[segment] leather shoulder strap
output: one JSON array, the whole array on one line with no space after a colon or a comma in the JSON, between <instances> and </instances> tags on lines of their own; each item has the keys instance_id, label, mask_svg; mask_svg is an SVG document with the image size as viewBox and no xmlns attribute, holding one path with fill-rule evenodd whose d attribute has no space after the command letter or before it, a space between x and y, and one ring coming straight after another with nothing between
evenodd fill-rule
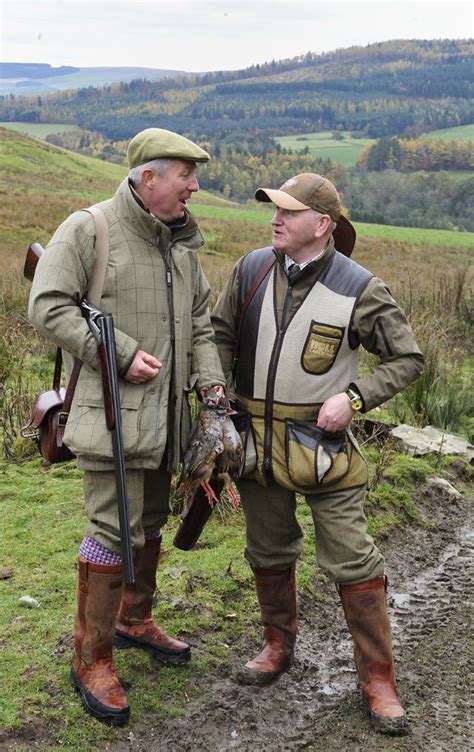
<instances>
[{"instance_id":1,"label":"leather shoulder strap","mask_svg":"<svg viewBox=\"0 0 474 752\"><path fill-rule=\"evenodd\" d=\"M258 288L270 270L277 262L272 250L271 254L266 255L260 268L251 282L240 309L235 342L234 355L234 367L238 359L240 346L240 336L243 322L248 308ZM266 251L272 249L263 249Z\"/></svg>"}]
</instances>

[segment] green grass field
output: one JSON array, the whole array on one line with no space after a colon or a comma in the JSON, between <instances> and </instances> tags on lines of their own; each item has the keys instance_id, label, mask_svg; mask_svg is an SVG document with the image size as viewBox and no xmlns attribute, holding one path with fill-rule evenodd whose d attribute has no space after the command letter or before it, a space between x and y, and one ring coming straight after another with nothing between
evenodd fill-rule
<instances>
[{"instance_id":1,"label":"green grass field","mask_svg":"<svg viewBox=\"0 0 474 752\"><path fill-rule=\"evenodd\" d=\"M444 230L392 226L354 222L355 229L359 237L377 238L399 242L421 245L433 245L457 248L474 248L474 233ZM267 225L269 228L272 215L272 210L268 208L234 207L224 207L213 205L204 205L199 202L201 193L190 206L191 210L197 218L208 218L235 221L244 224L250 223Z\"/></svg>"},{"instance_id":2,"label":"green grass field","mask_svg":"<svg viewBox=\"0 0 474 752\"><path fill-rule=\"evenodd\" d=\"M323 159L327 158L348 168L355 166L362 150L366 145L374 143L375 139L364 138L360 139L353 138L350 131L342 131L343 140L334 139L332 130L309 133L297 134L289 136L280 136L275 139L282 147L296 151L300 151L308 147L312 155ZM445 141L458 140L474 140L474 124L439 130L424 134L425 138L437 138Z\"/></svg>"},{"instance_id":3,"label":"green grass field","mask_svg":"<svg viewBox=\"0 0 474 752\"><path fill-rule=\"evenodd\" d=\"M35 138L44 140L48 135L73 131L81 130L78 126L72 125L52 123L46 124L41 124L17 122L0 122L0 127L26 134Z\"/></svg>"},{"instance_id":4,"label":"green grass field","mask_svg":"<svg viewBox=\"0 0 474 752\"><path fill-rule=\"evenodd\" d=\"M324 131L313 133L305 133L296 135L276 137L276 141L283 147L297 151L300 151L308 147L312 156L324 159L329 159L346 167L351 167L355 165L362 150L366 145L374 143L374 139L360 138L362 139L354 139L349 131L345 131L341 132L342 140L335 139L331 131Z\"/></svg>"},{"instance_id":5,"label":"green grass field","mask_svg":"<svg viewBox=\"0 0 474 752\"><path fill-rule=\"evenodd\" d=\"M458 140L474 140L474 124L468 124L470 125L459 126L451 128L433 131L424 135L428 138L437 138L445 141Z\"/></svg>"}]
</instances>

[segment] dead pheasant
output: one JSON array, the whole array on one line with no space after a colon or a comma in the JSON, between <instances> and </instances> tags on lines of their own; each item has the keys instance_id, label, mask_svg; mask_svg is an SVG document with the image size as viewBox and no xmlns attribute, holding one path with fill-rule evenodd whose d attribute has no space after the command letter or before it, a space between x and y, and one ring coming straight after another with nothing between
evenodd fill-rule
<instances>
[{"instance_id":1,"label":"dead pheasant","mask_svg":"<svg viewBox=\"0 0 474 752\"><path fill-rule=\"evenodd\" d=\"M202 486L212 507L218 500L216 494L210 482L213 478L224 481L224 487L234 507L239 507L238 497L232 483L237 479L241 468L242 452L241 439L228 414L228 407L219 405L203 404L192 429L189 443L183 459L183 465L180 479L177 489L177 494L190 498L199 484Z\"/></svg>"}]
</instances>

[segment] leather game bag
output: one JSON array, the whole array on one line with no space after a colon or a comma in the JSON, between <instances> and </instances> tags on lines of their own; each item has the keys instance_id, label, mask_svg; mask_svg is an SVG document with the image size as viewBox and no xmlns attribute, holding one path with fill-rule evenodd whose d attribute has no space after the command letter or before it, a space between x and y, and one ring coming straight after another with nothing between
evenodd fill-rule
<instances>
[{"instance_id":1,"label":"leather game bag","mask_svg":"<svg viewBox=\"0 0 474 752\"><path fill-rule=\"evenodd\" d=\"M29 421L20 431L23 438L29 438L34 441L41 456L52 464L70 461L74 456L63 441L64 433L82 363L79 359L75 359L67 389L61 387L62 355L61 349L57 347L52 389L39 393L30 411ZM103 213L95 206L85 210L92 214L96 227L96 259L92 272L88 299L99 308L105 277L109 252L109 242L108 227ZM28 280L33 281L36 266L44 248L39 243L32 243L28 249L24 269L24 275Z\"/></svg>"}]
</instances>

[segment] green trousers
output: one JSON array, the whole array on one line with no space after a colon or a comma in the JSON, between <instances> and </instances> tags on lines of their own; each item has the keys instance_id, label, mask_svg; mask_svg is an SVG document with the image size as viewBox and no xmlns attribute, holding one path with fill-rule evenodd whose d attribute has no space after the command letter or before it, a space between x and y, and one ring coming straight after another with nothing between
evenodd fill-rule
<instances>
[{"instance_id":1,"label":"green trousers","mask_svg":"<svg viewBox=\"0 0 474 752\"><path fill-rule=\"evenodd\" d=\"M342 584L354 584L367 581L384 574L384 559L368 533L364 505L366 487L335 492L325 495L310 495L302 497L311 509L315 530L316 553L318 564L333 581ZM240 480L238 486L246 521L246 545L245 556L252 566L285 570L296 561L303 551L303 533L296 517L296 493L275 484L265 487L252 480Z\"/></svg>"},{"instance_id":2,"label":"green trousers","mask_svg":"<svg viewBox=\"0 0 474 752\"><path fill-rule=\"evenodd\" d=\"M169 498L171 479L164 462L158 470L127 470L126 474L132 544L134 548L141 549L144 545L146 534L155 533L163 527L167 520L169 512ZM85 509L89 522L84 535L93 538L110 550L120 553L120 539L115 477L114 471L84 471L84 482Z\"/></svg>"}]
</instances>

